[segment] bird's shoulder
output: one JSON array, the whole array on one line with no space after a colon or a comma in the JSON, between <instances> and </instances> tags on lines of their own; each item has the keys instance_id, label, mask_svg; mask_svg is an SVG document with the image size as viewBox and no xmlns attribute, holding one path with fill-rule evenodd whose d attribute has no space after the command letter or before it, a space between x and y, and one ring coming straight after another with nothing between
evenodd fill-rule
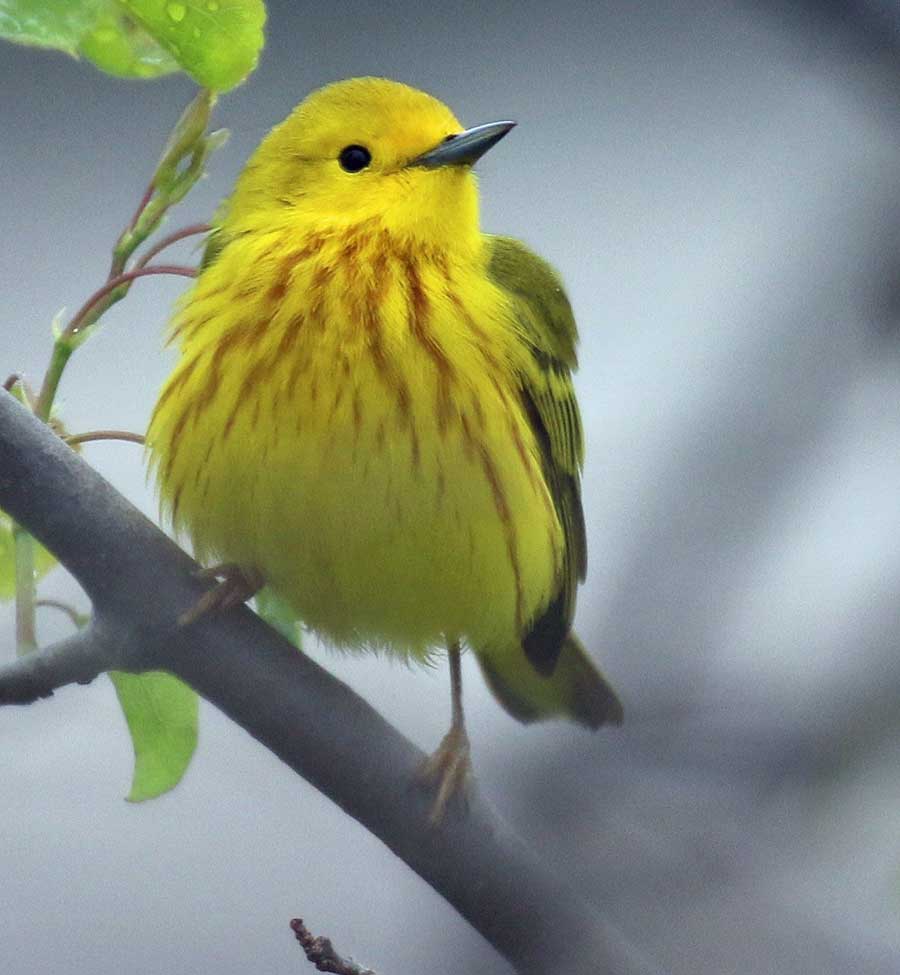
<instances>
[{"instance_id":1,"label":"bird's shoulder","mask_svg":"<svg viewBox=\"0 0 900 975\"><path fill-rule=\"evenodd\" d=\"M550 359L570 370L577 367L577 328L573 311L559 274L550 264L519 240L511 237L496 235L484 235L487 258L487 272L492 281L509 294L513 300L519 324L537 357Z\"/></svg>"}]
</instances>

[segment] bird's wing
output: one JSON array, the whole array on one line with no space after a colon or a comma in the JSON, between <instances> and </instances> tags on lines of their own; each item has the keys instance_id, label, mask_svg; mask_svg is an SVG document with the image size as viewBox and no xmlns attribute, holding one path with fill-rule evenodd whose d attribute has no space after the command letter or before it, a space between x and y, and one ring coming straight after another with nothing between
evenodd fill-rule
<instances>
[{"instance_id":1,"label":"bird's wing","mask_svg":"<svg viewBox=\"0 0 900 975\"><path fill-rule=\"evenodd\" d=\"M523 646L530 661L542 674L552 673L573 620L577 585L585 577L587 560L585 527L580 492L580 475L583 462L583 437L580 415L570 374L577 365L576 348L577 330L572 310L558 275L548 264L515 239L491 235L486 239L490 249L488 269L491 279L512 296L518 324L529 353L519 371L521 401L540 447L544 475L564 532L565 552L559 591L523 637Z\"/></svg>"},{"instance_id":2,"label":"bird's wing","mask_svg":"<svg viewBox=\"0 0 900 975\"><path fill-rule=\"evenodd\" d=\"M207 236L200 265L201 272L215 263L228 242L228 238L221 224L221 216L222 206L220 205L213 220L212 228Z\"/></svg>"}]
</instances>

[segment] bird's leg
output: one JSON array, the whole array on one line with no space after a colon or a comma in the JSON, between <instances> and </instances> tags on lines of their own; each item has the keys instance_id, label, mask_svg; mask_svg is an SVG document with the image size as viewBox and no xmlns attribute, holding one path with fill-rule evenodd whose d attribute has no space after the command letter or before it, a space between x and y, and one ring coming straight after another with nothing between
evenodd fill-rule
<instances>
[{"instance_id":1,"label":"bird's leg","mask_svg":"<svg viewBox=\"0 0 900 975\"><path fill-rule=\"evenodd\" d=\"M257 593L265 585L262 576L255 570L245 570L233 563L225 563L199 570L195 575L196 578L207 580L218 580L217 585L201 596L193 606L179 617L178 622L180 626L188 626L207 614L223 612L245 602Z\"/></svg>"},{"instance_id":2,"label":"bird's leg","mask_svg":"<svg viewBox=\"0 0 900 975\"><path fill-rule=\"evenodd\" d=\"M429 817L432 824L437 825L442 820L449 801L457 795L464 800L471 785L470 743L465 729L462 699L461 668L461 653L459 641L455 640L447 644L451 678L452 718L451 727L436 750L423 764L418 777L426 783L436 786L437 790Z\"/></svg>"}]
</instances>

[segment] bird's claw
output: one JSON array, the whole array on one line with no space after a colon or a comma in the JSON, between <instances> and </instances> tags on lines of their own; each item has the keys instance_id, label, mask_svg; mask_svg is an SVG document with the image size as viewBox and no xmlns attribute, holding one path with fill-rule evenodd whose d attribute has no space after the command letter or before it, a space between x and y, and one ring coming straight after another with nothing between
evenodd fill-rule
<instances>
[{"instance_id":1,"label":"bird's claw","mask_svg":"<svg viewBox=\"0 0 900 975\"><path fill-rule=\"evenodd\" d=\"M474 785L469 740L464 727L452 727L434 753L419 767L416 780L427 787L436 787L436 793L429 815L429 821L434 827L441 823L449 803L456 800L466 808Z\"/></svg>"},{"instance_id":2,"label":"bird's claw","mask_svg":"<svg viewBox=\"0 0 900 975\"><path fill-rule=\"evenodd\" d=\"M193 606L178 617L178 625L182 627L190 625L209 613L222 613L245 602L257 593L264 586L264 581L259 573L254 570L246 570L233 563L225 563L200 569L193 574L196 579L217 581L217 585L202 595Z\"/></svg>"}]
</instances>

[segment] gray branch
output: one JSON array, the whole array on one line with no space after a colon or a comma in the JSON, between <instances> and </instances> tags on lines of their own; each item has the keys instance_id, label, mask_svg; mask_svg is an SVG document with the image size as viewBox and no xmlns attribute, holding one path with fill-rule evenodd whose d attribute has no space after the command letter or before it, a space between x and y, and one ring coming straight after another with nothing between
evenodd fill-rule
<instances>
[{"instance_id":1,"label":"gray branch","mask_svg":"<svg viewBox=\"0 0 900 975\"><path fill-rule=\"evenodd\" d=\"M429 797L411 783L424 755L355 693L285 641L245 607L179 629L175 619L194 604L204 587L191 575L195 563L8 393L0 391L0 506L51 550L78 580L93 601L94 623L85 633L0 669L0 703L26 703L71 682L87 682L103 670L166 670L183 679L386 844L441 895L523 975L647 975L658 970L561 879L543 865L476 792L466 813L448 816L438 830L428 824Z\"/></svg>"}]
</instances>

